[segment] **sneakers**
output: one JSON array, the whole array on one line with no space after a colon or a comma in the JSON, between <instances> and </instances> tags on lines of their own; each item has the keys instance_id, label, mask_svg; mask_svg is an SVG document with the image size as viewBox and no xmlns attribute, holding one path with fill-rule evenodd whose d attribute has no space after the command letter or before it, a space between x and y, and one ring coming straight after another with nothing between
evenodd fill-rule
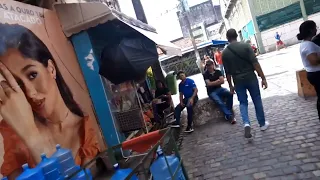
<instances>
[{"instance_id":1,"label":"sneakers","mask_svg":"<svg viewBox=\"0 0 320 180\"><path fill-rule=\"evenodd\" d=\"M231 124L236 124L236 122L237 122L235 118L234 117L231 121Z\"/></svg>"},{"instance_id":2,"label":"sneakers","mask_svg":"<svg viewBox=\"0 0 320 180\"><path fill-rule=\"evenodd\" d=\"M191 127L187 127L185 131L186 133L190 133L194 132L194 129Z\"/></svg>"},{"instance_id":3,"label":"sneakers","mask_svg":"<svg viewBox=\"0 0 320 180\"><path fill-rule=\"evenodd\" d=\"M231 122L231 124L236 124L237 121L236 120L234 117L235 116L230 116L228 119L226 115L225 117L225 121L226 120Z\"/></svg>"},{"instance_id":4,"label":"sneakers","mask_svg":"<svg viewBox=\"0 0 320 180\"><path fill-rule=\"evenodd\" d=\"M268 121L266 121L264 126L260 127L260 130L263 131L267 130L269 126L270 125Z\"/></svg>"},{"instance_id":5,"label":"sneakers","mask_svg":"<svg viewBox=\"0 0 320 180\"><path fill-rule=\"evenodd\" d=\"M248 124L246 124L244 130L245 128L245 136L244 134L245 138L252 138L251 129L250 125Z\"/></svg>"},{"instance_id":6,"label":"sneakers","mask_svg":"<svg viewBox=\"0 0 320 180\"><path fill-rule=\"evenodd\" d=\"M179 124L175 122L176 123L171 124L170 127L175 128L180 128L180 124Z\"/></svg>"}]
</instances>

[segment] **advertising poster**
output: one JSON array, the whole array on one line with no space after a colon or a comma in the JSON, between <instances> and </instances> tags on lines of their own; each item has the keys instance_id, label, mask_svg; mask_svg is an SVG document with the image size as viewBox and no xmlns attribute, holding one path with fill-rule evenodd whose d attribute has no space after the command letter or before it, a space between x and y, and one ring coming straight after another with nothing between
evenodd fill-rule
<instances>
[{"instance_id":1,"label":"advertising poster","mask_svg":"<svg viewBox=\"0 0 320 180\"><path fill-rule=\"evenodd\" d=\"M21 166L27 162L31 167L36 165L40 158L40 153L47 153L49 157L54 151L56 143L71 150L77 164L82 165L96 156L101 149L105 148L100 131L97 123L89 94L73 48L71 44L63 33L57 15L52 11L9 0L0 0L0 63L0 70L5 79L0 79L0 114L2 115L0 125L0 168L1 175L12 177L19 175L22 171Z\"/></svg>"}]
</instances>

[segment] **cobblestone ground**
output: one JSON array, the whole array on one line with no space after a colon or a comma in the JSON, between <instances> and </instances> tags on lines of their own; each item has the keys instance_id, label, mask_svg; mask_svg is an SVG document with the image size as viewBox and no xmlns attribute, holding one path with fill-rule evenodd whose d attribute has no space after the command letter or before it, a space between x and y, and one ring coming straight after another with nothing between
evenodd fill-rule
<instances>
[{"instance_id":1,"label":"cobblestone ground","mask_svg":"<svg viewBox=\"0 0 320 180\"><path fill-rule=\"evenodd\" d=\"M298 52L298 46L282 51L265 55L260 58L260 62L266 74L269 84L269 89L262 92L264 106L265 108L266 118L271 124L270 128L263 133L259 130L255 116L254 108L252 104L249 105L249 111L250 117L253 127L254 138L253 142L248 142L244 137L243 127L239 113L238 105L234 105L237 114L238 124L234 125L224 122L210 122L205 125L196 128L194 133L185 136L183 140L181 153L190 178L195 180L210 179L216 180L239 179L247 180L256 179L282 179L286 180L295 179L320 179L320 125L315 108L316 100L313 98L306 100L297 96L297 87L295 77L295 70L301 68L300 59L296 52Z\"/></svg>"}]
</instances>

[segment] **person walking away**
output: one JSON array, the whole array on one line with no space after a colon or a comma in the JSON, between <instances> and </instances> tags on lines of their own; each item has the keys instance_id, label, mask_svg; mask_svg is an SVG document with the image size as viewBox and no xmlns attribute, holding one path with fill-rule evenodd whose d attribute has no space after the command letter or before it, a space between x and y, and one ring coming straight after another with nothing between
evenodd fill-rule
<instances>
[{"instance_id":1,"label":"person walking away","mask_svg":"<svg viewBox=\"0 0 320 180\"><path fill-rule=\"evenodd\" d=\"M233 109L233 94L227 89L220 86L225 83L224 82L224 78L222 75L221 71L215 69L215 64L211 61L207 61L206 65L207 69L207 70L203 75L206 84L208 95L212 101L213 100L216 103L224 114L226 120L228 120L231 124L235 124L236 123L236 119L234 117L232 107ZM224 102L225 97L227 100L225 104Z\"/></svg>"},{"instance_id":2,"label":"person walking away","mask_svg":"<svg viewBox=\"0 0 320 180\"><path fill-rule=\"evenodd\" d=\"M181 113L185 107L186 109L187 107L187 114L188 124L186 129L185 132L190 133L194 131L193 127L192 126L193 118L192 120L193 114L193 108L198 100L198 95L197 97L198 90L195 83L192 79L187 78L184 72L183 71L179 71L177 75L181 81L179 85L180 100L180 104L176 106L175 111L176 122L170 127L180 127L180 121Z\"/></svg>"},{"instance_id":3,"label":"person walking away","mask_svg":"<svg viewBox=\"0 0 320 180\"><path fill-rule=\"evenodd\" d=\"M220 49L218 48L217 48L215 53L214 56L215 59L220 69L223 76L224 78L225 76L225 72L222 60L222 53Z\"/></svg>"},{"instance_id":4,"label":"person walking away","mask_svg":"<svg viewBox=\"0 0 320 180\"><path fill-rule=\"evenodd\" d=\"M225 70L231 93L233 93L236 91L240 105L240 110L245 129L245 138L251 138L251 127L249 118L248 113L248 101L247 90L248 90L253 101L255 108L256 116L259 124L262 131L267 130L269 123L265 120L265 116L262 102L258 80L255 71L256 71L261 79L262 79L261 84L264 89L268 88L267 82L261 67L252 49L248 43L237 42L238 35L235 29L231 29L227 31L227 38L230 43L225 49L222 54L223 63L225 68Z\"/></svg>"},{"instance_id":5,"label":"person walking away","mask_svg":"<svg viewBox=\"0 0 320 180\"><path fill-rule=\"evenodd\" d=\"M276 42L276 49L277 51L280 50L281 47L287 48L286 47L282 40L281 39L281 34L280 36L278 32L277 31L275 36Z\"/></svg>"},{"instance_id":6,"label":"person walking away","mask_svg":"<svg viewBox=\"0 0 320 180\"><path fill-rule=\"evenodd\" d=\"M320 104L319 100L320 94L320 47L310 40L316 35L317 31L317 26L315 22L313 21L306 21L301 24L299 29L300 33L297 35L297 39L302 41L300 44L300 53L301 57L304 67L307 72L307 76L308 80L314 87L316 91L318 97L317 104L317 108L319 119L320 121Z\"/></svg>"}]
</instances>

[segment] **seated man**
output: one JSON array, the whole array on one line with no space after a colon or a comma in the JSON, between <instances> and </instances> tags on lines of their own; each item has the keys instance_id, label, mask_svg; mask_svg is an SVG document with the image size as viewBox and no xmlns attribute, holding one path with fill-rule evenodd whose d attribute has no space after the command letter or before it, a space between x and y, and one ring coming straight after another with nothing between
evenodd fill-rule
<instances>
[{"instance_id":1,"label":"seated man","mask_svg":"<svg viewBox=\"0 0 320 180\"><path fill-rule=\"evenodd\" d=\"M176 106L175 111L176 122L170 127L180 127L180 118L182 110L183 110L186 106L188 115L187 114L188 124L186 131L184 131L190 133L194 131L192 125L193 119L192 121L193 113L193 107L196 103L198 101L198 97L197 94L198 90L195 83L192 79L186 78L185 72L181 71L177 73L177 75L181 81L179 85L180 99L180 104Z\"/></svg>"},{"instance_id":2,"label":"seated man","mask_svg":"<svg viewBox=\"0 0 320 180\"><path fill-rule=\"evenodd\" d=\"M206 84L208 95L219 107L224 114L226 120L230 121L232 124L236 124L236 120L234 117L232 108L233 106L233 94L225 88L221 87L222 84L224 84L224 78L222 75L221 71L215 69L215 64L211 61L207 61L206 66L207 70L203 75ZM227 98L227 103L224 103L223 99Z\"/></svg>"}]
</instances>

